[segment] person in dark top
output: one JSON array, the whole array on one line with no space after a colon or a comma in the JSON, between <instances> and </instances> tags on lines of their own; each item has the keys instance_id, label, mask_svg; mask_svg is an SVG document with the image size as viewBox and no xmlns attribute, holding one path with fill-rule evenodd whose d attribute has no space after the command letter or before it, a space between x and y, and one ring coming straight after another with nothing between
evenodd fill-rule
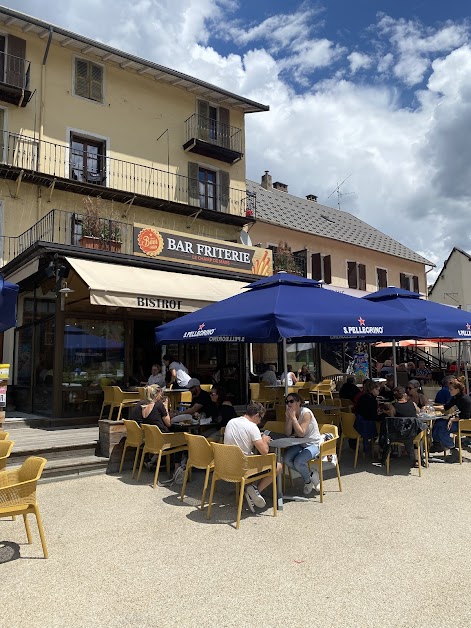
<instances>
[{"instance_id":1,"label":"person in dark top","mask_svg":"<svg viewBox=\"0 0 471 628\"><path fill-rule=\"evenodd\" d=\"M464 383L457 379L452 379L449 384L449 389L452 396L449 402L444 405L445 411L450 410L455 406L460 411L459 416L436 420L432 431L433 443L430 449L431 453L440 452L450 448L450 455L446 457L446 462L454 463L459 461L459 453L449 432L458 432L458 421L461 419L471 419L471 397L465 393Z\"/></svg>"},{"instance_id":2,"label":"person in dark top","mask_svg":"<svg viewBox=\"0 0 471 628\"><path fill-rule=\"evenodd\" d=\"M402 386L398 386L393 389L394 402L395 416L398 417L409 417L407 418L417 417L418 409L416 405L413 401L409 399L405 392L405 390Z\"/></svg>"},{"instance_id":3,"label":"person in dark top","mask_svg":"<svg viewBox=\"0 0 471 628\"><path fill-rule=\"evenodd\" d=\"M314 379L308 368L308 367L305 363L298 372L298 382L310 382L314 380Z\"/></svg>"},{"instance_id":4,"label":"person in dark top","mask_svg":"<svg viewBox=\"0 0 471 628\"><path fill-rule=\"evenodd\" d=\"M345 382L340 389L339 394L339 398L353 401L358 394L359 390L355 383L355 376L348 376Z\"/></svg>"},{"instance_id":5,"label":"person in dark top","mask_svg":"<svg viewBox=\"0 0 471 628\"><path fill-rule=\"evenodd\" d=\"M451 394L449 390L448 384L454 377L448 376L442 379L441 385L442 387L437 393L435 399L435 403L438 404L444 405L449 402L451 398Z\"/></svg>"},{"instance_id":6,"label":"person in dark top","mask_svg":"<svg viewBox=\"0 0 471 628\"><path fill-rule=\"evenodd\" d=\"M207 416L213 416L215 412L215 405L211 399L209 392L202 390L201 387L200 380L192 377L188 382L187 387L190 391L192 395L192 400L190 408L184 410L183 414L187 414L194 415L195 413L204 414Z\"/></svg>"},{"instance_id":7,"label":"person in dark top","mask_svg":"<svg viewBox=\"0 0 471 628\"><path fill-rule=\"evenodd\" d=\"M406 392L410 400L414 402L418 407L420 409L427 405L427 399L421 391L419 380L411 379L408 383L406 388Z\"/></svg>"},{"instance_id":8,"label":"person in dark top","mask_svg":"<svg viewBox=\"0 0 471 628\"><path fill-rule=\"evenodd\" d=\"M391 373L386 376L386 382L381 386L379 395L385 400L390 402L394 401L394 396L393 392L394 384L394 374Z\"/></svg>"},{"instance_id":9,"label":"person in dark top","mask_svg":"<svg viewBox=\"0 0 471 628\"><path fill-rule=\"evenodd\" d=\"M379 394L379 383L370 380L366 386L366 392L359 397L355 409L356 420L353 427L359 432L363 439L363 447L365 452L369 450L370 441L377 437L377 431L376 422L380 420L378 413L377 397Z\"/></svg>"},{"instance_id":10,"label":"person in dark top","mask_svg":"<svg viewBox=\"0 0 471 628\"><path fill-rule=\"evenodd\" d=\"M223 387L218 385L214 385L210 392L210 396L215 410L211 416L212 420L218 424L219 428L226 426L230 419L237 417L237 414L234 407L231 402L227 397L226 393Z\"/></svg>"},{"instance_id":11,"label":"person in dark top","mask_svg":"<svg viewBox=\"0 0 471 628\"><path fill-rule=\"evenodd\" d=\"M157 426L163 432L169 432L171 424L169 415L166 407L162 400L163 392L159 385L151 385L144 388L145 398L136 403L131 412L131 419L139 423L143 423Z\"/></svg>"},{"instance_id":12,"label":"person in dark top","mask_svg":"<svg viewBox=\"0 0 471 628\"><path fill-rule=\"evenodd\" d=\"M353 400L353 408L354 412L356 411L356 407L359 400L364 394L366 394L369 383L373 380L367 378L363 381L362 385L362 389L359 389Z\"/></svg>"}]
</instances>

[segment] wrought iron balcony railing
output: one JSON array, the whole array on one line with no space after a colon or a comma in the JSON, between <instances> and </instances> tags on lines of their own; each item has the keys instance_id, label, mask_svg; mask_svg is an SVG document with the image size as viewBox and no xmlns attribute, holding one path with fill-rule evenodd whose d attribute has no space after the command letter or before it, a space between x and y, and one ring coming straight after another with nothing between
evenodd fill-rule
<instances>
[{"instance_id":1,"label":"wrought iron balcony railing","mask_svg":"<svg viewBox=\"0 0 471 628\"><path fill-rule=\"evenodd\" d=\"M243 153L243 134L241 129L195 113L185 121L186 137L187 142L194 138L239 153Z\"/></svg>"},{"instance_id":2,"label":"wrought iron balcony railing","mask_svg":"<svg viewBox=\"0 0 471 628\"><path fill-rule=\"evenodd\" d=\"M0 83L24 90L29 90L30 76L30 61L23 58L1 52L0 53ZM3 68L3 74L1 73Z\"/></svg>"}]
</instances>

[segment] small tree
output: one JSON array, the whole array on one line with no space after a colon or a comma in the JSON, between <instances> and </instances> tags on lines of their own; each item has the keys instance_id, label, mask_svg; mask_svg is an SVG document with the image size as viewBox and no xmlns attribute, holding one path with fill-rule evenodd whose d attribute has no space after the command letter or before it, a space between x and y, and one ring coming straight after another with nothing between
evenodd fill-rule
<instances>
[{"instance_id":1,"label":"small tree","mask_svg":"<svg viewBox=\"0 0 471 628\"><path fill-rule=\"evenodd\" d=\"M287 242L280 241L277 248L274 252L273 260L273 264L274 272L284 271L289 273L298 274L299 270L296 263L296 259L294 257L290 247L288 246Z\"/></svg>"},{"instance_id":2,"label":"small tree","mask_svg":"<svg viewBox=\"0 0 471 628\"><path fill-rule=\"evenodd\" d=\"M114 220L113 210L109 213L112 215L108 218L103 218L104 212L102 209L102 202L100 198L94 198L87 196L84 200L84 213L82 217L82 236L86 236L98 238L104 242L109 241L121 242L121 236L119 221Z\"/></svg>"}]
</instances>

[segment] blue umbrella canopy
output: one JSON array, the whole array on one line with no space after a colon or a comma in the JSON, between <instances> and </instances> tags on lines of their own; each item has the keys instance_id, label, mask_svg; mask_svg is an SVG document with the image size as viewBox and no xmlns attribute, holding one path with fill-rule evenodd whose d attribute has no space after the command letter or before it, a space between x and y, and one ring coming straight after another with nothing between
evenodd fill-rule
<instances>
[{"instance_id":1,"label":"blue umbrella canopy","mask_svg":"<svg viewBox=\"0 0 471 628\"><path fill-rule=\"evenodd\" d=\"M396 312L390 308L322 288L319 282L286 273L279 273L249 285L244 292L157 327L155 333L157 343L170 342L277 342L282 338L300 341L320 341L328 339L350 340L357 339L376 341L380 339L422 337L426 330L424 317Z\"/></svg>"},{"instance_id":2,"label":"blue umbrella canopy","mask_svg":"<svg viewBox=\"0 0 471 628\"><path fill-rule=\"evenodd\" d=\"M399 313L404 313L424 317L426 321L427 331L427 338L456 338L465 340L471 338L471 313L449 306L422 299L419 294L395 287L389 287L366 296L362 299L390 308Z\"/></svg>"},{"instance_id":3,"label":"blue umbrella canopy","mask_svg":"<svg viewBox=\"0 0 471 628\"><path fill-rule=\"evenodd\" d=\"M8 329L16 326L17 318L17 300L19 289L19 285L11 283L4 280L3 276L0 275L0 332L4 332Z\"/></svg>"}]
</instances>

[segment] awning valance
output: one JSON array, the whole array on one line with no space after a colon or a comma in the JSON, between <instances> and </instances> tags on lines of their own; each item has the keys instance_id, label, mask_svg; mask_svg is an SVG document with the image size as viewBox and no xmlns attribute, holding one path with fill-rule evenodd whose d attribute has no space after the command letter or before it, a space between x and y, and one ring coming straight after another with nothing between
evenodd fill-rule
<instances>
[{"instance_id":1,"label":"awning valance","mask_svg":"<svg viewBox=\"0 0 471 628\"><path fill-rule=\"evenodd\" d=\"M89 287L91 304L118 307L161 310L181 312L193 312L207 305L240 293L247 286L246 282L222 279L143 268L66 257L68 262L74 270Z\"/></svg>"}]
</instances>

